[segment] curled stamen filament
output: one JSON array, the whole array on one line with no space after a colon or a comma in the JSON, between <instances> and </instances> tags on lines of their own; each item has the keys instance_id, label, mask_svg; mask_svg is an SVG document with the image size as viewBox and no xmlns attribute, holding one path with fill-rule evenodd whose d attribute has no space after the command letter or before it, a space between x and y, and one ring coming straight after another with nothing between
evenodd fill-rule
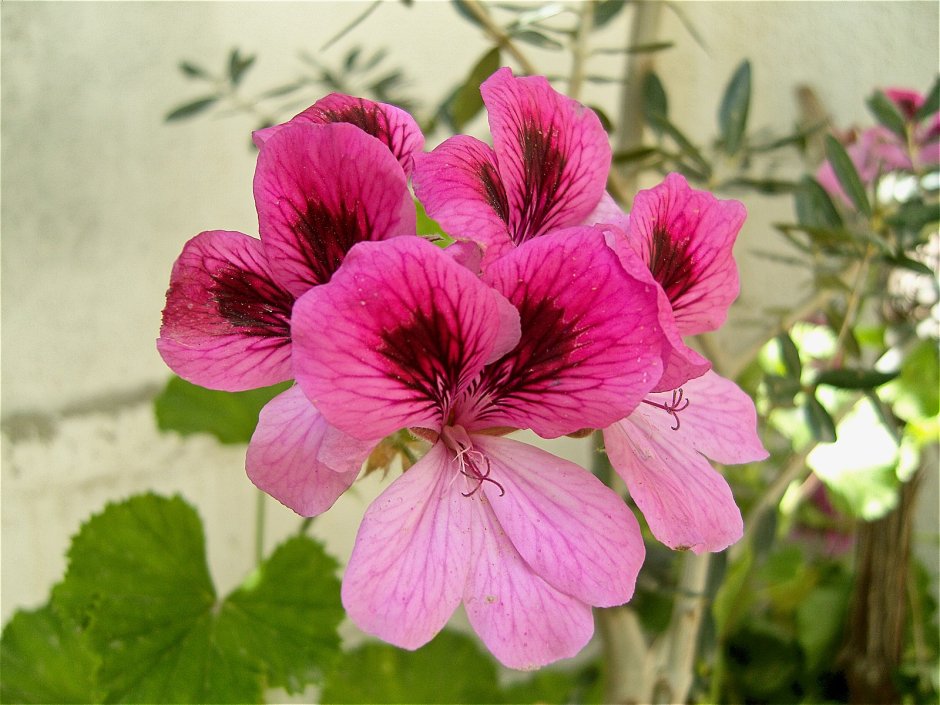
<instances>
[{"instance_id":1,"label":"curled stamen filament","mask_svg":"<svg viewBox=\"0 0 940 705\"><path fill-rule=\"evenodd\" d=\"M675 431L680 429L680 422L678 413L686 409L690 405L690 400L684 397L683 389L681 387L672 391L672 399L670 403L662 404L644 399L643 403L666 411L675 420L675 425L670 428Z\"/></svg>"},{"instance_id":2,"label":"curled stamen filament","mask_svg":"<svg viewBox=\"0 0 940 705\"><path fill-rule=\"evenodd\" d=\"M455 460L458 465L460 473L469 478L477 481L476 487L466 493L460 493L465 497L469 497L476 493L485 481L490 482L499 488L500 496L505 496L505 489L499 482L490 477L491 467L489 459L481 452L472 448L472 446L465 446L461 444L455 450ZM486 470L481 470L484 466Z\"/></svg>"}]
</instances>

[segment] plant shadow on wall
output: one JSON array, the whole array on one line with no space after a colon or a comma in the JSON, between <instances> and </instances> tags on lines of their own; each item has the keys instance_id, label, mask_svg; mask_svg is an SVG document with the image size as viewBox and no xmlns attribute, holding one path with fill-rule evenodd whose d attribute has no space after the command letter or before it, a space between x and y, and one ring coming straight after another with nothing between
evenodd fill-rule
<instances>
[{"instance_id":1,"label":"plant shadow on wall","mask_svg":"<svg viewBox=\"0 0 940 705\"><path fill-rule=\"evenodd\" d=\"M592 48L593 33L618 17L625 3L608 1L504 7L456 1L453 8L493 41L464 80L430 109L407 93L407 81L382 50L354 48L334 62L331 45L305 59L304 76L248 98L244 87L255 58L234 49L219 74L187 61L179 69L209 91L169 112L174 122L220 109L250 114L259 158L254 182L261 237L210 230L189 241L173 268L158 348L176 374L156 401L157 424L168 433L210 433L223 443L247 444L247 474L256 485L302 516L296 534L264 556L259 534L256 567L230 595L218 595L209 572L199 514L185 499L147 494L109 504L73 537L67 572L41 610L17 612L2 632L0 698L5 702L262 702L275 687L297 695L314 686L322 702L934 702L937 697L937 614L929 577L912 555L912 507L927 467L935 466L938 429L937 288L940 127L938 83L927 92L876 89L868 102L875 126L837 131L817 109L790 134L770 137L749 127L753 67L742 61L716 103L717 137L698 145L670 113L667 85L653 70L653 57L673 45L655 35L659 2L633 6L631 41L624 48ZM744 217L743 204L709 192L792 198L796 220L777 227L791 254L769 255L813 282L806 300L762 316L764 338L732 360L716 355L706 335L721 325L739 286L731 249ZM362 473L399 475L367 511L341 584L337 562L307 530ZM505 435L515 429L585 438L595 451L591 472ZM575 102L587 81L634 93L614 119ZM572 53L572 73L548 84L528 55L530 48ZM424 133L458 133L485 108L493 144L458 134L425 154ZM810 175L789 179L770 170L774 156L790 150L819 157ZM381 640L344 650L336 629L345 616ZM611 53L623 56L627 81L588 70ZM460 602L479 638L442 627ZM638 174L661 174L661 185L637 192ZM597 621L599 648L584 650ZM538 672L507 677L503 666ZM352 34L379 2L343 32Z\"/></svg>"}]
</instances>

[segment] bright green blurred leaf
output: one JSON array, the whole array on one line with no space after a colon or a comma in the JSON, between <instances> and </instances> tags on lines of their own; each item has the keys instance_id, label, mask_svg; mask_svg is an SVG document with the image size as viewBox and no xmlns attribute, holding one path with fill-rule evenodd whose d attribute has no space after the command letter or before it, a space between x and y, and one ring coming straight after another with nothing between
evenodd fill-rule
<instances>
[{"instance_id":1,"label":"bright green blurred leaf","mask_svg":"<svg viewBox=\"0 0 940 705\"><path fill-rule=\"evenodd\" d=\"M737 68L726 88L719 110L719 124L721 140L724 151L729 155L735 155L741 147L746 129L751 93L751 67L749 61L744 60Z\"/></svg>"},{"instance_id":2,"label":"bright green blurred leaf","mask_svg":"<svg viewBox=\"0 0 940 705\"><path fill-rule=\"evenodd\" d=\"M207 433L214 436L223 443L247 443L254 431L261 408L275 396L289 387L289 383L243 392L226 392L211 390L192 384L178 377L173 377L154 402L158 427L164 431L175 431L185 436L200 433Z\"/></svg>"},{"instance_id":3,"label":"bright green blurred leaf","mask_svg":"<svg viewBox=\"0 0 940 705\"><path fill-rule=\"evenodd\" d=\"M907 422L921 421L935 417L940 413L940 356L936 339L926 339L918 343L907 355L903 361L899 378L882 388L879 393L892 404L894 413Z\"/></svg>"},{"instance_id":4,"label":"bright green blurred leaf","mask_svg":"<svg viewBox=\"0 0 940 705\"><path fill-rule=\"evenodd\" d=\"M801 600L796 610L797 638L804 652L809 668L815 670L825 666L830 659L842 635L842 630L848 602L850 583L847 579L838 584L822 585L817 587Z\"/></svg>"},{"instance_id":5,"label":"bright green blurred leaf","mask_svg":"<svg viewBox=\"0 0 940 705\"><path fill-rule=\"evenodd\" d=\"M867 106L879 123L890 130L903 140L906 140L906 125L904 117L902 116L894 102L889 99L882 91L877 91L866 100Z\"/></svg>"},{"instance_id":6,"label":"bright green blurred leaf","mask_svg":"<svg viewBox=\"0 0 940 705\"><path fill-rule=\"evenodd\" d=\"M781 351L781 356L788 378L799 381L802 373L802 364L799 351L797 347L788 333L784 332L777 336L777 341Z\"/></svg>"},{"instance_id":7,"label":"bright green blurred leaf","mask_svg":"<svg viewBox=\"0 0 940 705\"><path fill-rule=\"evenodd\" d=\"M5 627L0 642L0 703L77 703L100 702L105 695L97 687L97 674L101 661L90 647L84 634L74 622L65 618L48 605L33 612L18 611Z\"/></svg>"},{"instance_id":8,"label":"bright green blurred leaf","mask_svg":"<svg viewBox=\"0 0 940 705\"><path fill-rule=\"evenodd\" d=\"M814 395L808 395L803 404L804 417L814 438L821 443L832 443L836 441L836 428L833 419L823 405L818 401Z\"/></svg>"},{"instance_id":9,"label":"bright green blurred leaf","mask_svg":"<svg viewBox=\"0 0 940 705\"><path fill-rule=\"evenodd\" d=\"M712 603L712 614L715 624L715 630L720 640L734 629L740 615L744 613L748 600L745 590L753 563L753 554L749 548L745 548L741 556L729 567Z\"/></svg>"},{"instance_id":10,"label":"bright green blurred leaf","mask_svg":"<svg viewBox=\"0 0 940 705\"><path fill-rule=\"evenodd\" d=\"M413 652L378 643L367 643L344 655L334 670L327 678L321 693L321 701L331 703L495 703L500 701L495 664L471 637L448 631L443 631L428 644Z\"/></svg>"},{"instance_id":11,"label":"bright green blurred leaf","mask_svg":"<svg viewBox=\"0 0 940 705\"><path fill-rule=\"evenodd\" d=\"M451 114L455 129L458 132L479 113L483 106L482 97L480 93L480 85L500 67L500 54L498 46L485 53L478 61L457 93L451 107Z\"/></svg>"},{"instance_id":12,"label":"bright green blurred leaf","mask_svg":"<svg viewBox=\"0 0 940 705\"><path fill-rule=\"evenodd\" d=\"M203 112L217 102L219 96L211 95L181 105L172 110L165 116L164 120L169 122L191 117Z\"/></svg>"},{"instance_id":13,"label":"bright green blurred leaf","mask_svg":"<svg viewBox=\"0 0 940 705\"><path fill-rule=\"evenodd\" d=\"M832 167L836 177L846 194L860 213L868 217L872 215L871 207L865 190L855 166L851 160L842 144L830 135L825 135L825 149L829 162Z\"/></svg>"},{"instance_id":14,"label":"bright green blurred leaf","mask_svg":"<svg viewBox=\"0 0 940 705\"><path fill-rule=\"evenodd\" d=\"M438 222L430 218L427 214L422 204L415 198L417 227L416 231L420 236L435 235L439 235L446 239L448 244L453 241L445 232Z\"/></svg>"}]
</instances>

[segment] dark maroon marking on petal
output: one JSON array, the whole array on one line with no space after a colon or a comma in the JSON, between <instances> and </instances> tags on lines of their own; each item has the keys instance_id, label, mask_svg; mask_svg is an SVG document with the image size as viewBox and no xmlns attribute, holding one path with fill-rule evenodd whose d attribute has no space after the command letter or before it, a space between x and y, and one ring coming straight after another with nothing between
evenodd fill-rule
<instances>
[{"instance_id":1,"label":"dark maroon marking on petal","mask_svg":"<svg viewBox=\"0 0 940 705\"><path fill-rule=\"evenodd\" d=\"M339 122L353 124L384 143L399 161L405 155L403 142L396 146L392 136L388 118L384 111L376 104L359 99L357 103L346 106L340 109L319 109L318 113L325 122Z\"/></svg>"},{"instance_id":2,"label":"dark maroon marking on petal","mask_svg":"<svg viewBox=\"0 0 940 705\"><path fill-rule=\"evenodd\" d=\"M429 312L417 311L407 323L382 331L380 353L391 362L396 377L408 388L413 390L426 400L422 409L436 409L440 411L442 422L448 418L457 392L466 384L464 376L465 345L460 331L454 336L444 334L449 326L443 315L435 306Z\"/></svg>"},{"instance_id":3,"label":"dark maroon marking on petal","mask_svg":"<svg viewBox=\"0 0 940 705\"><path fill-rule=\"evenodd\" d=\"M500 180L495 168L490 162L486 161L481 164L479 170L479 178L485 190L485 196L487 201L497 215L503 222L508 224L508 215L509 211L508 200L502 183Z\"/></svg>"},{"instance_id":4,"label":"dark maroon marking on petal","mask_svg":"<svg viewBox=\"0 0 940 705\"><path fill-rule=\"evenodd\" d=\"M290 338L290 318L294 297L268 280L252 272L246 271L231 264L227 264L210 274L212 281L209 291L210 298L216 305L220 315L242 334L253 336Z\"/></svg>"},{"instance_id":5,"label":"dark maroon marking on petal","mask_svg":"<svg viewBox=\"0 0 940 705\"><path fill-rule=\"evenodd\" d=\"M567 159L557 144L557 132L552 127L547 131L531 121L525 121L519 130L518 136L522 151L524 167L525 206L511 238L517 245L539 234L550 219L553 211L571 187L570 181L565 180L564 175Z\"/></svg>"},{"instance_id":6,"label":"dark maroon marking on petal","mask_svg":"<svg viewBox=\"0 0 940 705\"><path fill-rule=\"evenodd\" d=\"M340 203L338 212L332 211L320 202L313 200L307 201L305 213L298 212L291 201L285 198L281 201L294 210L293 228L297 235L303 259L313 275L315 284L326 284L342 263L346 255L356 243L370 239L371 225L364 209L350 210L345 202Z\"/></svg>"},{"instance_id":7,"label":"dark maroon marking on petal","mask_svg":"<svg viewBox=\"0 0 940 705\"><path fill-rule=\"evenodd\" d=\"M663 288L674 309L681 308L676 304L682 296L692 289L697 280L697 275L694 271L694 262L688 251L691 240L689 236L677 241L673 239L665 228L657 224L653 229L649 249L649 267L655 279Z\"/></svg>"}]
</instances>

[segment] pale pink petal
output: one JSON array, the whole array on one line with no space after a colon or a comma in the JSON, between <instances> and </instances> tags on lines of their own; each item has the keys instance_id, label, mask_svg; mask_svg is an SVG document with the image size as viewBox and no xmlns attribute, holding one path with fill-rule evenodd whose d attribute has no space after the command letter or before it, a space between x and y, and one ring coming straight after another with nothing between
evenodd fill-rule
<instances>
[{"instance_id":1,"label":"pale pink petal","mask_svg":"<svg viewBox=\"0 0 940 705\"><path fill-rule=\"evenodd\" d=\"M291 378L289 321L294 297L276 282L264 254L260 241L238 232L210 231L196 236L187 243L172 270L157 348L168 366L181 377L201 386L224 391L241 391L271 385Z\"/></svg>"},{"instance_id":2,"label":"pale pink petal","mask_svg":"<svg viewBox=\"0 0 940 705\"><path fill-rule=\"evenodd\" d=\"M624 230L626 230L629 222L629 215L623 211L618 203L605 191L600 200L593 210L589 213L581 224L584 225L612 225Z\"/></svg>"},{"instance_id":3,"label":"pale pink petal","mask_svg":"<svg viewBox=\"0 0 940 705\"><path fill-rule=\"evenodd\" d=\"M697 552L722 550L739 539L742 532L742 519L727 482L710 464L705 455L725 464L760 460L768 456L756 434L756 414L753 403L734 383L709 372L684 384L682 399L669 394L652 394L646 400L678 411L672 414L648 404L641 404L631 416L605 430L605 445L612 464L626 482L632 496L644 514L654 535L668 546Z\"/></svg>"},{"instance_id":4,"label":"pale pink petal","mask_svg":"<svg viewBox=\"0 0 940 705\"><path fill-rule=\"evenodd\" d=\"M246 462L247 474L256 486L302 516L314 516L328 510L340 495L352 484L375 441L359 441L330 426L305 396L298 386L294 386L271 400L261 411L259 421L248 448Z\"/></svg>"},{"instance_id":5,"label":"pale pink petal","mask_svg":"<svg viewBox=\"0 0 940 705\"><path fill-rule=\"evenodd\" d=\"M456 239L468 239L479 243L485 250L493 248L501 252L511 245L507 224L509 220L507 198L497 170L495 153L489 146L473 137L458 135L445 141L429 153L417 156L413 182L416 195L430 217L437 221L450 236Z\"/></svg>"},{"instance_id":6,"label":"pale pink petal","mask_svg":"<svg viewBox=\"0 0 940 705\"><path fill-rule=\"evenodd\" d=\"M646 553L636 519L618 495L583 468L532 446L506 438L476 434L472 438L475 449L483 453L489 462L488 480L479 483L505 533L533 571L557 589L590 605L607 607L625 603L632 597L637 576Z\"/></svg>"},{"instance_id":7,"label":"pale pink petal","mask_svg":"<svg viewBox=\"0 0 940 705\"><path fill-rule=\"evenodd\" d=\"M515 78L507 67L499 70L482 84L481 91L488 113L500 178L507 197L509 230L513 241L518 244L555 228L577 225L594 209L603 196L611 160L611 152L607 135L594 112L555 91L543 76Z\"/></svg>"},{"instance_id":8,"label":"pale pink petal","mask_svg":"<svg viewBox=\"0 0 940 705\"><path fill-rule=\"evenodd\" d=\"M757 414L753 400L732 381L724 378L713 372L708 372L699 378L690 380L683 385L683 395L690 403L679 415L681 439L714 461L724 464L736 464L759 461L767 458L768 454L757 434ZM657 409L642 404L637 410L644 414L655 416ZM650 395L650 400L667 401L672 394ZM662 423L669 422L659 418Z\"/></svg>"},{"instance_id":9,"label":"pale pink petal","mask_svg":"<svg viewBox=\"0 0 940 705\"><path fill-rule=\"evenodd\" d=\"M359 243L329 284L312 289L297 301L292 316L295 376L309 398L331 423L355 437L366 439L384 436L406 426L419 426L440 429L454 401L494 354L511 346L518 337L518 318L498 293L440 249L415 236L378 243Z\"/></svg>"},{"instance_id":10,"label":"pale pink petal","mask_svg":"<svg viewBox=\"0 0 940 705\"><path fill-rule=\"evenodd\" d=\"M460 484L454 482L453 455L440 444L436 444L423 458L394 482L371 504L362 521L342 585L342 600L349 616L355 624L365 631L402 648L415 649L427 642L444 626L463 596L471 554L471 502L460 494Z\"/></svg>"},{"instance_id":11,"label":"pale pink petal","mask_svg":"<svg viewBox=\"0 0 940 705\"><path fill-rule=\"evenodd\" d=\"M628 414L661 377L664 338L657 320L656 285L641 283L624 271L599 230L583 226L554 232L513 249L486 269L484 278L516 306L521 316L521 342L502 359L485 368L473 402L456 421L471 430L494 426L528 428L545 437L558 436L589 427L601 428Z\"/></svg>"},{"instance_id":12,"label":"pale pink petal","mask_svg":"<svg viewBox=\"0 0 940 705\"><path fill-rule=\"evenodd\" d=\"M649 283L657 289L658 321L663 331L666 342L663 355L663 374L652 391L670 391L679 387L688 380L700 376L710 368L710 362L694 350L685 345L676 323L671 303L659 283L655 281L652 273L634 249L626 232L615 225L604 225L606 242L616 254L626 272L640 281Z\"/></svg>"},{"instance_id":13,"label":"pale pink petal","mask_svg":"<svg viewBox=\"0 0 940 705\"><path fill-rule=\"evenodd\" d=\"M443 249L459 263L475 274L479 275L482 269L483 251L480 245L474 241L464 240L456 240Z\"/></svg>"},{"instance_id":14,"label":"pale pink petal","mask_svg":"<svg viewBox=\"0 0 940 705\"><path fill-rule=\"evenodd\" d=\"M629 236L634 247L641 255L671 302L678 327L682 335L692 335L716 329L724 322L729 306L737 296L739 288L737 269L732 256L732 247L747 213L739 201L717 199L708 192L691 189L680 174L669 174L663 183L652 189L640 191L635 198L629 221Z\"/></svg>"},{"instance_id":15,"label":"pale pink petal","mask_svg":"<svg viewBox=\"0 0 940 705\"><path fill-rule=\"evenodd\" d=\"M333 93L323 98L287 122L253 132L253 140L259 149L275 134L286 126L300 123L313 124L344 123L352 124L384 143L396 158L407 175L411 172L414 155L423 150L424 138L419 126L410 114L396 106L338 93Z\"/></svg>"},{"instance_id":16,"label":"pale pink petal","mask_svg":"<svg viewBox=\"0 0 940 705\"><path fill-rule=\"evenodd\" d=\"M259 155L254 182L254 192L262 241L273 273L284 286L298 296L313 286L327 282L340 265L349 249L358 242L416 233L416 214L403 171L388 149L353 125L342 123L318 125L300 123L284 127L266 141Z\"/></svg>"},{"instance_id":17,"label":"pale pink petal","mask_svg":"<svg viewBox=\"0 0 940 705\"><path fill-rule=\"evenodd\" d=\"M532 670L560 659L574 656L587 644L593 633L593 616L588 605L554 588L533 572L516 550L493 513L486 496L479 493L464 500L474 508L472 534L471 565L464 594L464 605L470 623L494 656L507 667L523 670Z\"/></svg>"}]
</instances>

